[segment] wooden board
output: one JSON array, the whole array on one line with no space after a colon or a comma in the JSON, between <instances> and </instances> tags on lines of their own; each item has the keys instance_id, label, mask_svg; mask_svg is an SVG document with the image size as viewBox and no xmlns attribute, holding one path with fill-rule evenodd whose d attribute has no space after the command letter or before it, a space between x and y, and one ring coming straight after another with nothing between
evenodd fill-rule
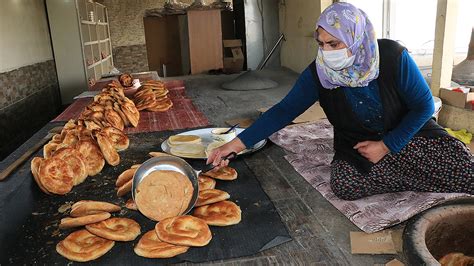
<instances>
[{"instance_id":1,"label":"wooden board","mask_svg":"<svg viewBox=\"0 0 474 266\"><path fill-rule=\"evenodd\" d=\"M172 16L156 17L144 17L144 27L148 61L149 69L152 71L157 71L160 76L163 76L163 65L166 65L167 76L176 76L183 75L182 71L182 67L179 24L178 18L177 14Z\"/></svg>"},{"instance_id":2,"label":"wooden board","mask_svg":"<svg viewBox=\"0 0 474 266\"><path fill-rule=\"evenodd\" d=\"M187 11L188 21L189 40L190 50L190 56L191 74L198 74L206 72L213 69L219 69L223 68L222 32L221 25L221 14L220 10L206 10L202 11Z\"/></svg>"}]
</instances>

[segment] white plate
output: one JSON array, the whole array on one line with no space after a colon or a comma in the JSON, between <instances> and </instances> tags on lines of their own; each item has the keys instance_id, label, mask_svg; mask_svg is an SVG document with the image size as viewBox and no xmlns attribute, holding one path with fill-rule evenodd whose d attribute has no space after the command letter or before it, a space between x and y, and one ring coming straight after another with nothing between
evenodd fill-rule
<instances>
[{"instance_id":1,"label":"white plate","mask_svg":"<svg viewBox=\"0 0 474 266\"><path fill-rule=\"evenodd\" d=\"M179 135L196 135L202 138L202 144L206 147L212 142L214 142L211 131L216 128L204 128L206 129L201 129L188 131L178 134ZM251 149L247 149L238 154L248 154L256 151L260 149L267 143L266 139L261 141L254 145L255 146ZM163 141L161 145L162 150L167 153L170 154L170 147L168 144L168 139L164 141ZM207 157L205 156L179 156L183 158L198 159L207 159ZM241 133L245 129L241 128L236 128L236 133L237 135Z\"/></svg>"}]
</instances>

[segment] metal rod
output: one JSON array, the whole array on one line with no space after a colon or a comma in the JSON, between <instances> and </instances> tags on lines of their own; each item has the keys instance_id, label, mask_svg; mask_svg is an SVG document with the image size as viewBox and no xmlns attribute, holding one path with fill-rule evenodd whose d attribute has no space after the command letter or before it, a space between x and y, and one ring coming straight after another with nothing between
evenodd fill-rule
<instances>
[{"instance_id":1,"label":"metal rod","mask_svg":"<svg viewBox=\"0 0 474 266\"><path fill-rule=\"evenodd\" d=\"M279 38L262 63L261 62L257 68L257 70L262 70L264 68L268 61L271 57L278 46L284 38L284 34L282 33Z\"/></svg>"}]
</instances>

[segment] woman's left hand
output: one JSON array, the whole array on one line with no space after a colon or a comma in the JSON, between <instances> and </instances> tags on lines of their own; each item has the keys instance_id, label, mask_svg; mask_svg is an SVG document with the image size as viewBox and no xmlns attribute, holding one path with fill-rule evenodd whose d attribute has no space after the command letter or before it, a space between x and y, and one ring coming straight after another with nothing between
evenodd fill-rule
<instances>
[{"instance_id":1,"label":"woman's left hand","mask_svg":"<svg viewBox=\"0 0 474 266\"><path fill-rule=\"evenodd\" d=\"M389 153L389 150L383 141L364 141L356 144L353 148L358 150L359 153L370 161L370 162L375 163L379 162L385 155Z\"/></svg>"}]
</instances>

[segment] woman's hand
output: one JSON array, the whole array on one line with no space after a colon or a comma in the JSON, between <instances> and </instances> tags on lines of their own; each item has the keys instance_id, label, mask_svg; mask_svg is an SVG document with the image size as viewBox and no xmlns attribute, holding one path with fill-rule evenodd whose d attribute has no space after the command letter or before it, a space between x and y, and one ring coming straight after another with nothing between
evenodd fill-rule
<instances>
[{"instance_id":1,"label":"woman's hand","mask_svg":"<svg viewBox=\"0 0 474 266\"><path fill-rule=\"evenodd\" d=\"M357 143L353 148L358 150L359 153L370 161L370 162L375 163L379 162L385 155L389 153L389 150L383 141L365 141Z\"/></svg>"},{"instance_id":2,"label":"woman's hand","mask_svg":"<svg viewBox=\"0 0 474 266\"><path fill-rule=\"evenodd\" d=\"M237 154L246 148L243 142L237 137L235 138L229 142L224 145L212 150L209 155L207 160L207 164L208 164L212 163L217 169L221 167L227 166L229 164L229 160L222 160L221 158L226 156L231 153L234 152Z\"/></svg>"}]
</instances>

